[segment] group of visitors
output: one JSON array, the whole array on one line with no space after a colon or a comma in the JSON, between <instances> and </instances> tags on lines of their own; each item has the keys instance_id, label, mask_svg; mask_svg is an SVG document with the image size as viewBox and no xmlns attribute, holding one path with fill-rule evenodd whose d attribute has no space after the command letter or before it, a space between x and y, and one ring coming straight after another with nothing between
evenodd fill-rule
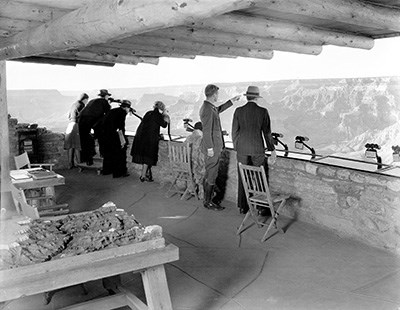
<instances>
[{"instance_id":1,"label":"group of visitors","mask_svg":"<svg viewBox=\"0 0 400 310\"><path fill-rule=\"evenodd\" d=\"M117 108L112 109L109 101L111 94L103 88L97 98L88 102L88 94L82 94L77 102L72 105L69 115L69 124L66 131L65 146L68 150L70 166L73 167L76 160L92 166L95 153L95 139L98 140L100 154L103 158L103 175L112 174L114 178L128 176L126 157L128 142L125 132L125 120L128 113L133 111L130 100L122 100ZM219 87L210 83L205 89L206 98L199 111L200 121L195 124L193 132L185 142L190 144L192 149L193 171L196 189L194 189L203 200L204 207L211 210L219 211L224 209L218 200L214 199L218 190L216 183L222 152L225 147L221 122L219 114L231 107L236 102L240 99L241 95L237 95L221 105L217 106L219 94ZM259 166L264 166L268 176L268 161L273 164L276 159L274 143L271 133L271 124L268 110L256 104L261 97L258 87L250 85L244 95L247 99L247 103L235 110L232 125L232 136L234 149L237 153L237 162L248 165ZM156 100L152 110L146 113L137 129L130 153L132 157L132 162L142 165L140 177L141 182L152 182L153 178L151 168L157 164L160 129L168 126L170 119L164 103ZM238 206L240 213L246 213L248 209L247 201L241 180L238 177ZM265 156L265 148L272 152L267 162Z\"/></svg>"},{"instance_id":2,"label":"group of visitors","mask_svg":"<svg viewBox=\"0 0 400 310\"><path fill-rule=\"evenodd\" d=\"M98 143L100 156L103 158L102 175L112 174L114 178L130 176L127 170L126 157L128 145L128 140L125 134L125 122L127 114L136 112L132 109L130 100L118 100L119 106L115 108L111 108L112 95L105 89L101 89L97 98L89 101L86 93L80 95L79 100L70 107L69 122L66 132L64 147L68 152L69 167L73 168L78 163L83 163L89 166L93 165L93 158L96 154L95 139ZM153 181L151 167L157 163L160 127L167 127L170 120L163 102L156 100L153 110L146 113L138 127L131 151L132 161L143 165L142 173L140 177L140 181Z\"/></svg>"}]
</instances>

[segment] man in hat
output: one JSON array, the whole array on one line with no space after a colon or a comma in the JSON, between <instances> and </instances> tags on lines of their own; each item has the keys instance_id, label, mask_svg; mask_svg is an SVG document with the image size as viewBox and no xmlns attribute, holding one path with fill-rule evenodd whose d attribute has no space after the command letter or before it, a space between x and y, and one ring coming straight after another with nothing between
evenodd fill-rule
<instances>
[{"instance_id":1,"label":"man in hat","mask_svg":"<svg viewBox=\"0 0 400 310\"><path fill-rule=\"evenodd\" d=\"M266 169L266 173L268 177L268 166L265 160L265 148L272 152L269 161L272 165L276 159L276 153L273 139L271 133L271 126L270 117L267 109L257 105L257 101L261 98L259 88L255 86L249 86L245 95L248 102L243 106L236 109L234 113L232 127L232 136L234 148L237 153L237 162L248 165L259 166L263 165ZM238 171L238 206L240 213L247 213L249 207L248 206L241 178Z\"/></svg>"},{"instance_id":2,"label":"man in hat","mask_svg":"<svg viewBox=\"0 0 400 310\"><path fill-rule=\"evenodd\" d=\"M122 100L119 107L111 109L106 115L103 122L104 152L102 175L107 175L112 173L114 178L130 176L127 171L126 159L127 155L126 154L128 143L128 141L125 135L125 121L126 117L129 112L133 113L134 111L131 107L131 102L128 100Z\"/></svg>"},{"instance_id":3,"label":"man in hat","mask_svg":"<svg viewBox=\"0 0 400 310\"><path fill-rule=\"evenodd\" d=\"M100 154L103 155L103 151L102 128L103 130L102 122L105 115L109 112L111 107L108 100L112 95L105 89L101 89L98 95L99 97L94 99L90 101L80 113L79 122L79 130L81 141L81 162L86 162L87 165L93 165L93 156L96 154L95 149L95 143L94 139L98 139ZM94 132L94 136L91 135L92 128Z\"/></svg>"},{"instance_id":4,"label":"man in hat","mask_svg":"<svg viewBox=\"0 0 400 310\"><path fill-rule=\"evenodd\" d=\"M234 97L218 107L214 105L218 100L218 92L219 88L212 84L208 84L205 89L205 93L206 99L200 109L200 117L203 127L202 152L205 158L204 192L204 197L203 204L205 208L219 211L225 208L212 201L215 187L215 184L218 173L219 162L220 156L224 147L224 142L219 113L221 113L233 105L233 102L240 100L240 95Z\"/></svg>"}]
</instances>

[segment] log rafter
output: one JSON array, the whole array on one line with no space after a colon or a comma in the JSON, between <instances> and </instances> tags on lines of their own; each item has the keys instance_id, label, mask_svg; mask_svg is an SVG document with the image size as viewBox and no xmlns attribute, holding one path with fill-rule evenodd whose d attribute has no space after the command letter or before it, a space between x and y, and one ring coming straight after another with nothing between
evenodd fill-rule
<instances>
[{"instance_id":1,"label":"log rafter","mask_svg":"<svg viewBox=\"0 0 400 310\"><path fill-rule=\"evenodd\" d=\"M189 41L185 41L166 38L138 36L134 36L132 37L108 43L116 46L127 47L132 49L143 46L150 46L157 49L168 49L176 52L191 53L199 55L207 55L212 54L229 55L243 57L249 57L263 59L271 59L273 56L273 51L269 50L263 50L254 48L236 47L226 46L218 44L208 44Z\"/></svg>"},{"instance_id":2,"label":"log rafter","mask_svg":"<svg viewBox=\"0 0 400 310\"><path fill-rule=\"evenodd\" d=\"M177 1L169 0L148 2L145 6L139 1L99 0L93 1L82 7L34 29L20 33L10 38L5 39L0 48L0 59L9 59L46 53L50 53L109 41L114 38L120 38L158 29L180 25L199 19L222 14L230 11L254 6L254 1L248 0L221 0L217 1L211 0L184 0ZM154 12L163 12L163 14L154 14Z\"/></svg>"},{"instance_id":3,"label":"log rafter","mask_svg":"<svg viewBox=\"0 0 400 310\"><path fill-rule=\"evenodd\" d=\"M274 20L269 18L253 17L236 14L225 14L214 18L209 18L205 20L196 22L191 25L197 28L203 28L239 34L279 39L291 41L304 42L309 44L322 45L329 44L356 48L371 49L375 43L372 38L363 36L311 27Z\"/></svg>"},{"instance_id":4,"label":"log rafter","mask_svg":"<svg viewBox=\"0 0 400 310\"><path fill-rule=\"evenodd\" d=\"M235 33L224 32L207 29L198 29L190 27L175 27L173 28L163 29L144 34L136 37L141 38L151 39L155 41L160 40L165 41L165 38L176 41L201 43L208 44L215 44L242 48L246 48L265 50L275 50L299 53L317 55L321 53L322 49L322 45L312 45L301 42L290 41L271 38L259 37L250 34L248 35L243 35Z\"/></svg>"},{"instance_id":5,"label":"log rafter","mask_svg":"<svg viewBox=\"0 0 400 310\"><path fill-rule=\"evenodd\" d=\"M400 9L391 8L375 5L364 1L354 0L291 0L263 0L257 2L257 6L263 8L285 13L298 14L306 16L334 21L366 27L372 27L374 26L378 28L396 31L400 31Z\"/></svg>"}]
</instances>

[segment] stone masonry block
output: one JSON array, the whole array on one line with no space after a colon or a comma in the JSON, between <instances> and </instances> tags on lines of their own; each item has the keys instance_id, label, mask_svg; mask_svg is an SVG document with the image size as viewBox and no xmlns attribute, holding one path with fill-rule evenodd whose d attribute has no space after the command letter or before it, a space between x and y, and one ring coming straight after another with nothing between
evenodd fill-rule
<instances>
[{"instance_id":1,"label":"stone masonry block","mask_svg":"<svg viewBox=\"0 0 400 310\"><path fill-rule=\"evenodd\" d=\"M336 176L341 180L348 180L350 176L350 172L349 170L339 169L336 172Z\"/></svg>"},{"instance_id":2,"label":"stone masonry block","mask_svg":"<svg viewBox=\"0 0 400 310\"><path fill-rule=\"evenodd\" d=\"M336 173L336 169L328 167L322 166L318 168L317 173L319 175L320 175L332 178L335 177Z\"/></svg>"},{"instance_id":3,"label":"stone masonry block","mask_svg":"<svg viewBox=\"0 0 400 310\"><path fill-rule=\"evenodd\" d=\"M317 174L317 168L318 168L316 164L310 163L306 163L305 166L305 171L310 174L315 175Z\"/></svg>"}]
</instances>

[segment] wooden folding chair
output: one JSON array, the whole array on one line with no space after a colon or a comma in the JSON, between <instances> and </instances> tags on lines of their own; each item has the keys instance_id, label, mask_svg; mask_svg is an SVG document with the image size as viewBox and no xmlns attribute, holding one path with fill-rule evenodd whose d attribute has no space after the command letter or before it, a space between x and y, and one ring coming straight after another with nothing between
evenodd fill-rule
<instances>
[{"instance_id":1,"label":"wooden folding chair","mask_svg":"<svg viewBox=\"0 0 400 310\"><path fill-rule=\"evenodd\" d=\"M68 204L55 205L55 193L54 186L48 186L22 190L15 187L12 192L14 197L14 201L18 212L33 218L39 218L39 212L41 216L49 216L67 214L69 213ZM48 163L30 163L30 161L27 152L25 152L20 155L14 157L16 169L28 168L29 169L37 167L43 168L47 167L52 172L54 164Z\"/></svg>"},{"instance_id":2,"label":"wooden folding chair","mask_svg":"<svg viewBox=\"0 0 400 310\"><path fill-rule=\"evenodd\" d=\"M171 185L167 193L167 197L171 197L176 193L182 193L181 200L185 199L190 192L194 193L197 200L198 198L195 188L195 184L193 175L192 171L191 152L190 145L187 143L181 143L169 141L168 143L169 153L169 159L171 168L173 172L173 180ZM178 181L186 182L186 188L187 189L183 190L178 187Z\"/></svg>"},{"instance_id":3,"label":"wooden folding chair","mask_svg":"<svg viewBox=\"0 0 400 310\"><path fill-rule=\"evenodd\" d=\"M54 164L48 163L30 163L30 161L27 152L25 152L17 156L14 156L15 166L16 164L16 169L20 169L26 167L30 169L30 168L41 167L43 168L48 167L48 170L52 171Z\"/></svg>"},{"instance_id":4,"label":"wooden folding chair","mask_svg":"<svg viewBox=\"0 0 400 310\"><path fill-rule=\"evenodd\" d=\"M249 210L246 214L240 226L237 231L238 236L246 229L252 225L251 224L245 227L245 223L249 218L259 227L268 226L266 231L261 240L263 243L267 238L268 233L273 226L277 230L277 220L281 209L285 204L286 201L291 195L281 195L271 196L268 185L265 171L263 166L258 167L246 165L239 163L239 169L247 200L249 206ZM270 223L262 222L259 219L257 207L269 208L271 212L271 219ZM273 206L277 204L279 205L277 207ZM284 232L281 228L280 231Z\"/></svg>"}]
</instances>

